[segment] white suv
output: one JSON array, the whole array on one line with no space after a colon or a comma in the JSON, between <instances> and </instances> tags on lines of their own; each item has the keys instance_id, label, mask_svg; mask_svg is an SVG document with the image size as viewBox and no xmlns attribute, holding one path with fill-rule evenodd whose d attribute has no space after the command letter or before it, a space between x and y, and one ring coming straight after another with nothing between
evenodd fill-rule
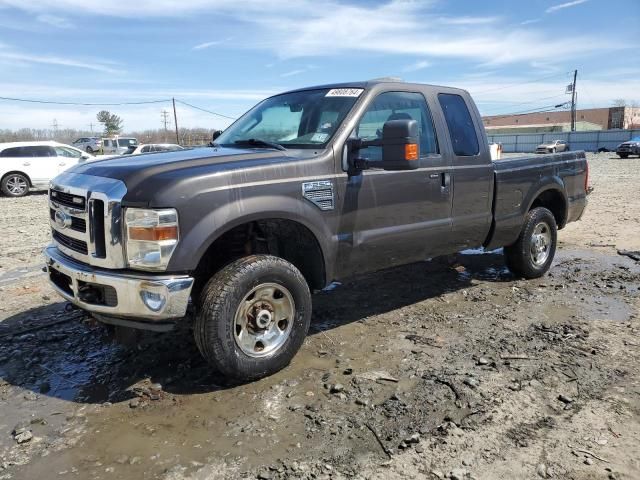
<instances>
[{"instance_id":1,"label":"white suv","mask_svg":"<svg viewBox=\"0 0 640 480\"><path fill-rule=\"evenodd\" d=\"M52 141L35 141L33 142L22 142L0 143L0 188L5 195L13 197L19 197L27 194L30 188L47 188L50 180L68 168L80 162L95 158L91 155L76 148Z\"/></svg>"}]
</instances>

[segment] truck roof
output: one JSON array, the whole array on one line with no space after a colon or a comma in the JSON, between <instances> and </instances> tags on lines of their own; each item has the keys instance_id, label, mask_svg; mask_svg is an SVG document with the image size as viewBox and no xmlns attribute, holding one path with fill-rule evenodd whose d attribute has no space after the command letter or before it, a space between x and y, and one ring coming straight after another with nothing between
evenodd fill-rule
<instances>
[{"instance_id":1,"label":"truck roof","mask_svg":"<svg viewBox=\"0 0 640 480\"><path fill-rule=\"evenodd\" d=\"M450 89L458 90L462 92L466 92L465 90L453 87L448 87L430 84L410 82L406 82L400 79L392 77L386 77L384 78L380 78L362 81L345 82L329 84L311 86L294 89L284 92L279 93L276 95L310 90L323 89L354 88L359 88L366 89L377 85L384 84L390 85L397 84L401 84L405 86L423 87L427 86L432 87L440 87Z\"/></svg>"}]
</instances>

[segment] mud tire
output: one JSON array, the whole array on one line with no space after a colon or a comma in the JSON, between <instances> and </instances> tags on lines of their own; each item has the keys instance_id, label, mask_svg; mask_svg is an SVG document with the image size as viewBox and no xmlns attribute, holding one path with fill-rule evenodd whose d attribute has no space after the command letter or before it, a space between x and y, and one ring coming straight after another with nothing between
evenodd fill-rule
<instances>
[{"instance_id":1,"label":"mud tire","mask_svg":"<svg viewBox=\"0 0 640 480\"><path fill-rule=\"evenodd\" d=\"M529 211L525 218L525 221L517 241L513 244L504 248L504 252L506 264L509 269L514 275L527 279L532 279L541 277L548 271L554 258L557 245L557 225L554 216L548 209L542 207L538 207ZM547 258L541 265L537 265L532 258L531 249L532 236L537 225L545 223L548 227L551 238Z\"/></svg>"},{"instance_id":2,"label":"mud tire","mask_svg":"<svg viewBox=\"0 0 640 480\"><path fill-rule=\"evenodd\" d=\"M304 277L294 265L278 257L267 255L252 255L234 261L215 273L200 292L194 324L195 343L205 360L229 379L235 381L252 381L275 373L287 366L303 344L309 327L312 307L310 291ZM235 341L235 317L240 303L252 289L264 283L279 284L286 288L293 298L294 304L293 324L285 342L269 356L255 358L244 353Z\"/></svg>"}]
</instances>

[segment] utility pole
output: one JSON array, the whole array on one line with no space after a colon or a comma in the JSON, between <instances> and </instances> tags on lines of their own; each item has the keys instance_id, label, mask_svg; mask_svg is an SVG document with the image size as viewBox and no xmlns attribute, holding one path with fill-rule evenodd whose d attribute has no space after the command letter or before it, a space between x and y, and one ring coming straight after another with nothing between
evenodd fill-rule
<instances>
[{"instance_id":1,"label":"utility pole","mask_svg":"<svg viewBox=\"0 0 640 480\"><path fill-rule=\"evenodd\" d=\"M172 98L173 110L174 116L174 120L176 136L176 142L179 146L180 142L178 130L178 126L176 109L175 102L175 98Z\"/></svg>"},{"instance_id":2,"label":"utility pole","mask_svg":"<svg viewBox=\"0 0 640 480\"><path fill-rule=\"evenodd\" d=\"M91 133L93 136L94 131L93 133L93 129L94 125L93 122L89 122L91 123L89 124Z\"/></svg>"},{"instance_id":3,"label":"utility pole","mask_svg":"<svg viewBox=\"0 0 640 480\"><path fill-rule=\"evenodd\" d=\"M161 121L163 125L165 132L168 130L169 118L169 112L166 110L162 110L161 113Z\"/></svg>"},{"instance_id":4,"label":"utility pole","mask_svg":"<svg viewBox=\"0 0 640 480\"><path fill-rule=\"evenodd\" d=\"M59 125L57 119L54 118L51 126L53 127L54 133L54 138L57 139L58 135L58 131Z\"/></svg>"},{"instance_id":5,"label":"utility pole","mask_svg":"<svg viewBox=\"0 0 640 480\"><path fill-rule=\"evenodd\" d=\"M572 91L571 112L571 130L572 132L576 130L576 88L577 72L577 68L574 72L572 87Z\"/></svg>"}]
</instances>

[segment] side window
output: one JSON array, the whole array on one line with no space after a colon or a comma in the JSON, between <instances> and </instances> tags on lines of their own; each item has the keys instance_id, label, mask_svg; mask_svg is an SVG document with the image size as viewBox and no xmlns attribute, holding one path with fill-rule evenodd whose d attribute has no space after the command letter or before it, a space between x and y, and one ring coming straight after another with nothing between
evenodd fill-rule
<instances>
[{"instance_id":1,"label":"side window","mask_svg":"<svg viewBox=\"0 0 640 480\"><path fill-rule=\"evenodd\" d=\"M381 138L384 123L391 120L412 119L417 121L420 137L420 150L421 156L439 153L438 143L430 111L423 95L419 93L409 92L386 92L379 95L365 112L355 130L355 137L367 140ZM368 159L374 161L382 159L382 147L370 147L362 152Z\"/></svg>"},{"instance_id":2,"label":"side window","mask_svg":"<svg viewBox=\"0 0 640 480\"><path fill-rule=\"evenodd\" d=\"M33 146L24 148L29 150L29 157L57 157L56 151L52 148L54 147L47 146Z\"/></svg>"},{"instance_id":3,"label":"side window","mask_svg":"<svg viewBox=\"0 0 640 480\"><path fill-rule=\"evenodd\" d=\"M453 94L439 94L438 98L445 117L452 143L455 155L460 156L476 156L479 152L479 144L472 118L463 98L459 95Z\"/></svg>"},{"instance_id":4,"label":"side window","mask_svg":"<svg viewBox=\"0 0 640 480\"><path fill-rule=\"evenodd\" d=\"M55 153L56 151L57 156L71 158L78 158L81 156L81 152L64 147L54 147Z\"/></svg>"},{"instance_id":5,"label":"side window","mask_svg":"<svg viewBox=\"0 0 640 480\"><path fill-rule=\"evenodd\" d=\"M0 153L0 157L24 157L25 155L23 151L24 147L11 147L13 148L8 148L3 150Z\"/></svg>"},{"instance_id":6,"label":"side window","mask_svg":"<svg viewBox=\"0 0 640 480\"><path fill-rule=\"evenodd\" d=\"M146 146L142 148L141 153L145 153L150 152L150 147L148 146Z\"/></svg>"}]
</instances>

